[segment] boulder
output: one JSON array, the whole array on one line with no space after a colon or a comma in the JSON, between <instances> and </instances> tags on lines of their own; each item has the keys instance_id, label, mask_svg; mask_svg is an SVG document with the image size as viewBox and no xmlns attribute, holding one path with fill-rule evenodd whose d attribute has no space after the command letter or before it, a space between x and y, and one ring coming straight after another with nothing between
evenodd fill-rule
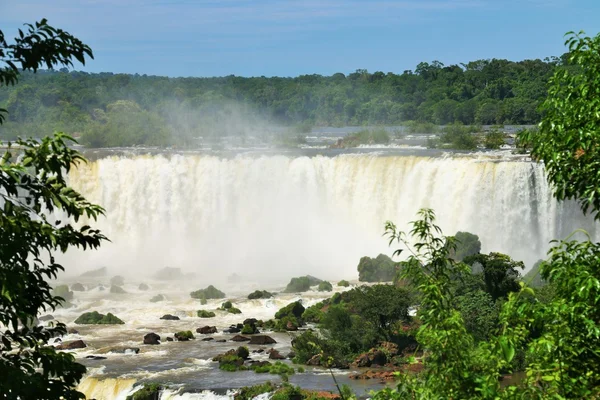
<instances>
[{"instance_id":1,"label":"boulder","mask_svg":"<svg viewBox=\"0 0 600 400\"><path fill-rule=\"evenodd\" d=\"M228 328L223 330L223 332L228 333L240 333L243 328L243 325L241 328L232 325Z\"/></svg>"},{"instance_id":2,"label":"boulder","mask_svg":"<svg viewBox=\"0 0 600 400\"><path fill-rule=\"evenodd\" d=\"M203 338L202 341L212 341L215 339L212 337L205 337L207 338Z\"/></svg>"},{"instance_id":3,"label":"boulder","mask_svg":"<svg viewBox=\"0 0 600 400\"><path fill-rule=\"evenodd\" d=\"M181 319L177 316L171 315L172 314L167 314L165 315L164 315L159 319L164 320L179 320Z\"/></svg>"},{"instance_id":4,"label":"boulder","mask_svg":"<svg viewBox=\"0 0 600 400\"><path fill-rule=\"evenodd\" d=\"M83 314L74 321L77 324L124 324L124 322L117 317L111 313L105 315L101 314L96 311L91 312L87 312Z\"/></svg>"},{"instance_id":5,"label":"boulder","mask_svg":"<svg viewBox=\"0 0 600 400\"><path fill-rule=\"evenodd\" d=\"M84 340L74 340L76 341L67 342L63 343L55 348L58 350L68 350L85 348L88 346L82 341Z\"/></svg>"},{"instance_id":6,"label":"boulder","mask_svg":"<svg viewBox=\"0 0 600 400\"><path fill-rule=\"evenodd\" d=\"M197 333L204 334L211 334L216 333L218 332L216 326L203 326L205 327L197 328L196 331Z\"/></svg>"},{"instance_id":7,"label":"boulder","mask_svg":"<svg viewBox=\"0 0 600 400\"><path fill-rule=\"evenodd\" d=\"M165 296L161 294L156 294L158 295L153 296L149 301L154 303L166 300Z\"/></svg>"},{"instance_id":8,"label":"boulder","mask_svg":"<svg viewBox=\"0 0 600 400\"><path fill-rule=\"evenodd\" d=\"M289 360L293 359L296 355L294 351L290 351L286 356L286 358L291 359Z\"/></svg>"},{"instance_id":9,"label":"boulder","mask_svg":"<svg viewBox=\"0 0 600 400\"><path fill-rule=\"evenodd\" d=\"M273 365L268 361L251 361L248 363L254 367L260 367Z\"/></svg>"},{"instance_id":10,"label":"boulder","mask_svg":"<svg viewBox=\"0 0 600 400\"><path fill-rule=\"evenodd\" d=\"M214 341L220 343L225 343L226 341L226 339L218 339Z\"/></svg>"},{"instance_id":11,"label":"boulder","mask_svg":"<svg viewBox=\"0 0 600 400\"><path fill-rule=\"evenodd\" d=\"M127 292L121 287L117 285L112 285L110 288L110 293L115 294L126 294Z\"/></svg>"},{"instance_id":12,"label":"boulder","mask_svg":"<svg viewBox=\"0 0 600 400\"><path fill-rule=\"evenodd\" d=\"M250 338L250 340L249 344L260 345L264 345L273 344L277 343L274 339L269 336L265 335L255 335Z\"/></svg>"},{"instance_id":13,"label":"boulder","mask_svg":"<svg viewBox=\"0 0 600 400\"><path fill-rule=\"evenodd\" d=\"M80 283L74 283L71 287L71 291L85 291L85 287Z\"/></svg>"},{"instance_id":14,"label":"boulder","mask_svg":"<svg viewBox=\"0 0 600 400\"><path fill-rule=\"evenodd\" d=\"M140 283L139 287L138 285L138 290L142 291L146 291L149 290L149 286L148 285L144 283Z\"/></svg>"},{"instance_id":15,"label":"boulder","mask_svg":"<svg viewBox=\"0 0 600 400\"><path fill-rule=\"evenodd\" d=\"M89 360L104 360L108 358L106 357L93 355L89 355L85 357L85 358Z\"/></svg>"},{"instance_id":16,"label":"boulder","mask_svg":"<svg viewBox=\"0 0 600 400\"><path fill-rule=\"evenodd\" d=\"M286 324L286 330L289 331L296 331L298 330L298 326L291 320L288 320Z\"/></svg>"},{"instance_id":17,"label":"boulder","mask_svg":"<svg viewBox=\"0 0 600 400\"><path fill-rule=\"evenodd\" d=\"M69 328L67 332L69 334L79 334L78 330L77 330L73 328Z\"/></svg>"},{"instance_id":18,"label":"boulder","mask_svg":"<svg viewBox=\"0 0 600 400\"><path fill-rule=\"evenodd\" d=\"M387 358L386 354L382 351L377 349L371 349L369 352L361 354L356 358L352 364L353 367L363 367L380 366L384 366L387 362Z\"/></svg>"},{"instance_id":19,"label":"boulder","mask_svg":"<svg viewBox=\"0 0 600 400\"><path fill-rule=\"evenodd\" d=\"M282 360L286 358L286 357L280 354L278 350L272 349L269 352L269 359L278 360Z\"/></svg>"},{"instance_id":20,"label":"boulder","mask_svg":"<svg viewBox=\"0 0 600 400\"><path fill-rule=\"evenodd\" d=\"M173 342L175 340L171 337L168 337L165 339L169 342Z\"/></svg>"},{"instance_id":21,"label":"boulder","mask_svg":"<svg viewBox=\"0 0 600 400\"><path fill-rule=\"evenodd\" d=\"M235 342L239 342L250 341L251 339L247 337L240 335L235 335L231 340Z\"/></svg>"},{"instance_id":22,"label":"boulder","mask_svg":"<svg viewBox=\"0 0 600 400\"><path fill-rule=\"evenodd\" d=\"M256 318L248 318L243 321L242 325L248 325L246 324L252 325L256 325L258 321Z\"/></svg>"},{"instance_id":23,"label":"boulder","mask_svg":"<svg viewBox=\"0 0 600 400\"><path fill-rule=\"evenodd\" d=\"M175 339L176 339L179 341L187 341L191 339L194 339L194 337L191 331L181 331L174 334Z\"/></svg>"},{"instance_id":24,"label":"boulder","mask_svg":"<svg viewBox=\"0 0 600 400\"><path fill-rule=\"evenodd\" d=\"M161 339L159 335L152 332L145 335L143 343L145 344L152 345L156 345L160 344L160 341Z\"/></svg>"},{"instance_id":25,"label":"boulder","mask_svg":"<svg viewBox=\"0 0 600 400\"><path fill-rule=\"evenodd\" d=\"M114 286L123 286L124 284L124 278L121 276L118 275L113 277L110 280L110 284Z\"/></svg>"}]
</instances>

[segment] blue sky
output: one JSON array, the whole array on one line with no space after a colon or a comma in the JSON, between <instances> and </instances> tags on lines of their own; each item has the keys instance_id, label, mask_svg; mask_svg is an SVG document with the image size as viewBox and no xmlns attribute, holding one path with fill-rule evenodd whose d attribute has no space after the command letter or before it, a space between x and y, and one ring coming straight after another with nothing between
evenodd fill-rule
<instances>
[{"instance_id":1,"label":"blue sky","mask_svg":"<svg viewBox=\"0 0 600 400\"><path fill-rule=\"evenodd\" d=\"M397 72L412 69L421 61L439 60L445 65L485 58L504 58L515 60L563 54L563 34L570 30L584 30L592 36L600 30L600 0L375 0L371 1L339 0L276 1L272 0L28 0L0 1L0 27L9 38L23 23L46 18L53 25L74 34L92 47L96 59L81 69L92 72L104 71L174 76L220 76L232 74L243 76L294 76L313 73L328 75L337 72L349 73L361 67L370 71Z\"/></svg>"}]
</instances>

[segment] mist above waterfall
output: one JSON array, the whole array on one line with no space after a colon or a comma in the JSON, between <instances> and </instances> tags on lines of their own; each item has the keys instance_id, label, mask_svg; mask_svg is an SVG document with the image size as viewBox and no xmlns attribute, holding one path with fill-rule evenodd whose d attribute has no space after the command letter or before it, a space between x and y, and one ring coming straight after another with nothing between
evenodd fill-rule
<instances>
[{"instance_id":1,"label":"mist above waterfall","mask_svg":"<svg viewBox=\"0 0 600 400\"><path fill-rule=\"evenodd\" d=\"M558 203L553 199L541 165L520 161L497 161L468 156L450 157L379 156L375 154L301 157L240 155L227 159L208 154L104 157L70 172L70 183L89 199L105 207L108 215L96 224L112 241L96 252L69 254L67 268L74 273L103 265L126 274L147 274L164 266L179 267L209 281L223 280L232 273L260 280L282 281L301 274L311 274L326 279L354 278L359 257L392 252L382 235L385 220L392 220L405 229L421 207L429 207L435 210L445 234L451 235L460 230L479 234L484 252L500 251L531 265L545 254L550 240L563 237L573 229L583 225L595 235L595 224L581 215L575 205Z\"/></svg>"}]
</instances>

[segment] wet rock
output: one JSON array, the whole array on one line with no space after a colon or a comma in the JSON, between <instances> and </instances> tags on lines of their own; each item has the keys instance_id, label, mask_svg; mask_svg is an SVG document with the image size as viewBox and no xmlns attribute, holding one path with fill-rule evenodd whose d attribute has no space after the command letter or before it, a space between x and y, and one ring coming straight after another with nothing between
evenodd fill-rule
<instances>
[{"instance_id":1,"label":"wet rock","mask_svg":"<svg viewBox=\"0 0 600 400\"><path fill-rule=\"evenodd\" d=\"M79 334L78 330L77 330L73 328L69 328L67 332L69 334Z\"/></svg>"},{"instance_id":2,"label":"wet rock","mask_svg":"<svg viewBox=\"0 0 600 400\"><path fill-rule=\"evenodd\" d=\"M223 332L228 333L240 333L243 327L244 326L240 327L233 325L228 328L223 330Z\"/></svg>"},{"instance_id":3,"label":"wet rock","mask_svg":"<svg viewBox=\"0 0 600 400\"><path fill-rule=\"evenodd\" d=\"M218 339L214 341L220 343L225 343L226 341L226 339Z\"/></svg>"},{"instance_id":4,"label":"wet rock","mask_svg":"<svg viewBox=\"0 0 600 400\"><path fill-rule=\"evenodd\" d=\"M196 331L197 333L204 334L213 334L218 332L216 326L203 326L205 327L197 328Z\"/></svg>"},{"instance_id":5,"label":"wet rock","mask_svg":"<svg viewBox=\"0 0 600 400\"><path fill-rule=\"evenodd\" d=\"M121 276L118 275L113 277L110 280L110 284L114 286L123 286L124 284L124 278Z\"/></svg>"},{"instance_id":6,"label":"wet rock","mask_svg":"<svg viewBox=\"0 0 600 400\"><path fill-rule=\"evenodd\" d=\"M194 337L191 331L181 331L176 333L175 332L174 337L179 341L189 341L190 339L194 339Z\"/></svg>"},{"instance_id":7,"label":"wet rock","mask_svg":"<svg viewBox=\"0 0 600 400\"><path fill-rule=\"evenodd\" d=\"M231 340L235 342L239 342L250 341L251 339L247 337L240 335L235 335Z\"/></svg>"},{"instance_id":8,"label":"wet rock","mask_svg":"<svg viewBox=\"0 0 600 400\"><path fill-rule=\"evenodd\" d=\"M291 359L293 359L295 356L296 355L295 352L292 351L288 353L286 357L286 358Z\"/></svg>"},{"instance_id":9,"label":"wet rock","mask_svg":"<svg viewBox=\"0 0 600 400\"><path fill-rule=\"evenodd\" d=\"M171 315L172 314L167 314L165 315L164 315L159 319L164 320L179 320L181 319L177 316Z\"/></svg>"},{"instance_id":10,"label":"wet rock","mask_svg":"<svg viewBox=\"0 0 600 400\"><path fill-rule=\"evenodd\" d=\"M384 382L394 380L396 379L395 373L398 371L390 370L369 370L361 373L357 373L349 375L349 378L355 380L366 380L375 379Z\"/></svg>"},{"instance_id":11,"label":"wet rock","mask_svg":"<svg viewBox=\"0 0 600 400\"><path fill-rule=\"evenodd\" d=\"M251 337L249 344L262 345L274 344L277 343L274 339L269 336L265 335L256 335Z\"/></svg>"},{"instance_id":12,"label":"wet rock","mask_svg":"<svg viewBox=\"0 0 600 400\"><path fill-rule=\"evenodd\" d=\"M138 354L140 350L139 348L133 347L116 347L108 349L108 351L98 351L102 353L125 354Z\"/></svg>"},{"instance_id":13,"label":"wet rock","mask_svg":"<svg viewBox=\"0 0 600 400\"><path fill-rule=\"evenodd\" d=\"M269 359L278 360L284 360L285 358L285 356L281 355L278 350L272 349L269 352Z\"/></svg>"},{"instance_id":14,"label":"wet rock","mask_svg":"<svg viewBox=\"0 0 600 400\"><path fill-rule=\"evenodd\" d=\"M147 284L143 283L142 283L138 286L138 290L142 291L146 291L149 290L149 286Z\"/></svg>"},{"instance_id":15,"label":"wet rock","mask_svg":"<svg viewBox=\"0 0 600 400\"><path fill-rule=\"evenodd\" d=\"M371 349L368 353L364 353L360 355L356 358L352 364L353 367L363 367L380 366L384 366L387 362L387 357L385 353L381 350Z\"/></svg>"},{"instance_id":16,"label":"wet rock","mask_svg":"<svg viewBox=\"0 0 600 400\"><path fill-rule=\"evenodd\" d=\"M321 355L317 354L310 358L306 363L306 365L313 366L319 366L321 361Z\"/></svg>"},{"instance_id":17,"label":"wet rock","mask_svg":"<svg viewBox=\"0 0 600 400\"><path fill-rule=\"evenodd\" d=\"M242 326L245 325L256 325L258 321L256 318L248 318L243 321Z\"/></svg>"},{"instance_id":18,"label":"wet rock","mask_svg":"<svg viewBox=\"0 0 600 400\"><path fill-rule=\"evenodd\" d=\"M215 339L212 337L206 337L208 338L203 338L202 341L212 341Z\"/></svg>"},{"instance_id":19,"label":"wet rock","mask_svg":"<svg viewBox=\"0 0 600 400\"><path fill-rule=\"evenodd\" d=\"M74 340L76 341L66 342L56 347L57 350L68 350L85 348L88 346L82 341L84 340Z\"/></svg>"},{"instance_id":20,"label":"wet rock","mask_svg":"<svg viewBox=\"0 0 600 400\"><path fill-rule=\"evenodd\" d=\"M286 330L289 331L296 331L298 330L298 326L293 322L294 321L288 320L286 326Z\"/></svg>"},{"instance_id":21,"label":"wet rock","mask_svg":"<svg viewBox=\"0 0 600 400\"><path fill-rule=\"evenodd\" d=\"M107 359L107 357L91 355L87 355L89 356L84 357L89 360L103 360Z\"/></svg>"},{"instance_id":22,"label":"wet rock","mask_svg":"<svg viewBox=\"0 0 600 400\"><path fill-rule=\"evenodd\" d=\"M85 291L85 287L80 283L74 283L71 287L71 291Z\"/></svg>"},{"instance_id":23,"label":"wet rock","mask_svg":"<svg viewBox=\"0 0 600 400\"><path fill-rule=\"evenodd\" d=\"M175 340L171 337L168 337L165 339L169 342L173 342Z\"/></svg>"},{"instance_id":24,"label":"wet rock","mask_svg":"<svg viewBox=\"0 0 600 400\"><path fill-rule=\"evenodd\" d=\"M259 354L264 352L266 350L262 349L256 349L258 350L253 350L252 353L259 353Z\"/></svg>"},{"instance_id":25,"label":"wet rock","mask_svg":"<svg viewBox=\"0 0 600 400\"><path fill-rule=\"evenodd\" d=\"M159 335L152 332L152 333L145 334L143 343L149 345L156 345L160 344L160 341L161 339Z\"/></svg>"},{"instance_id":26,"label":"wet rock","mask_svg":"<svg viewBox=\"0 0 600 400\"><path fill-rule=\"evenodd\" d=\"M43 322L48 321L54 320L54 317L51 315L46 315L39 317L38 320Z\"/></svg>"}]
</instances>

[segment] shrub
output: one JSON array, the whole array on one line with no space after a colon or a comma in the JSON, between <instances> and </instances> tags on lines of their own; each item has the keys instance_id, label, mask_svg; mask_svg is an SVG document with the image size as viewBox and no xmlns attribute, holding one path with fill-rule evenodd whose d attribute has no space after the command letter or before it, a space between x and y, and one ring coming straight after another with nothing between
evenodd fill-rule
<instances>
[{"instance_id":1,"label":"shrub","mask_svg":"<svg viewBox=\"0 0 600 400\"><path fill-rule=\"evenodd\" d=\"M309 307L303 312L302 316L302 320L306 322L319 323L323 317L324 313L323 313L322 309L325 305L324 301Z\"/></svg>"},{"instance_id":2,"label":"shrub","mask_svg":"<svg viewBox=\"0 0 600 400\"><path fill-rule=\"evenodd\" d=\"M247 387L242 387L234 396L234 400L250 400L254 399L261 394L275 391L277 388L277 386L270 382L266 382L264 383Z\"/></svg>"},{"instance_id":3,"label":"shrub","mask_svg":"<svg viewBox=\"0 0 600 400\"><path fill-rule=\"evenodd\" d=\"M231 301L227 301L223 303L222 302L221 308L225 310L231 308L232 308L232 304Z\"/></svg>"},{"instance_id":4,"label":"shrub","mask_svg":"<svg viewBox=\"0 0 600 400\"><path fill-rule=\"evenodd\" d=\"M236 355L241 358L244 359L248 359L249 355L249 351L247 347L243 346L240 346L236 351Z\"/></svg>"},{"instance_id":5,"label":"shrub","mask_svg":"<svg viewBox=\"0 0 600 400\"><path fill-rule=\"evenodd\" d=\"M252 334L256 333L256 331L255 327L249 324L244 324L244 325L241 331L241 334Z\"/></svg>"},{"instance_id":6,"label":"shrub","mask_svg":"<svg viewBox=\"0 0 600 400\"><path fill-rule=\"evenodd\" d=\"M221 299L226 297L225 293L222 292L211 285L210 284L207 288L198 290L190 293L190 297L197 299Z\"/></svg>"}]
</instances>

